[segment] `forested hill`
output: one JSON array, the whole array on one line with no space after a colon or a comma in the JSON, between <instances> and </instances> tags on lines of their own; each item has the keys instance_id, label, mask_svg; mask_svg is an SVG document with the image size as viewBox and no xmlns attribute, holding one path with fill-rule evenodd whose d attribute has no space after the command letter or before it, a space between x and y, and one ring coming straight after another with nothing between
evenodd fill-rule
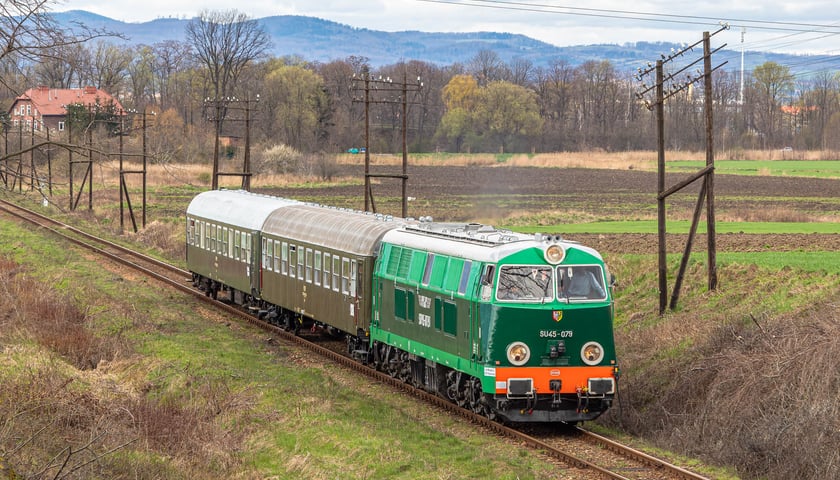
<instances>
[{"instance_id":1,"label":"forested hill","mask_svg":"<svg viewBox=\"0 0 840 480\"><path fill-rule=\"evenodd\" d=\"M558 47L523 35L493 32L455 33L433 33L414 31L390 32L362 29L317 18L300 16L273 16L259 19L273 41L271 53L278 57L296 55L308 61L326 62L351 56L366 57L374 67L392 64L402 61L419 60L442 66L467 62L482 50L492 50L504 61L508 63L515 59L527 59L537 66L544 66L558 58L573 66L592 60L609 60L618 70L634 70L680 46L663 42L635 42L629 38L623 45L607 44ZM69 27L76 21L92 27L100 27L125 34L128 44L152 44L166 40L183 40L187 19L162 18L142 23L127 23L83 11L75 10L54 14L60 24ZM764 52L748 52L745 56L745 68L749 71L768 60L790 66L793 74L806 74L816 64L826 65L832 58L823 56L812 56L803 61L797 56ZM724 48L715 55L715 64L728 62L724 68L731 71L740 71L740 52L735 45ZM834 56L833 60L840 63L840 56ZM698 41L703 33L698 30Z\"/></svg>"}]
</instances>

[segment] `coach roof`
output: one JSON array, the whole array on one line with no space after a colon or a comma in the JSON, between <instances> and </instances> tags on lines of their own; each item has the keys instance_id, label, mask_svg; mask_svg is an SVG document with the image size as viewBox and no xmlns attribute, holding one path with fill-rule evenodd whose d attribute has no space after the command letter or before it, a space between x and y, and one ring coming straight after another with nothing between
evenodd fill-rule
<instances>
[{"instance_id":1,"label":"coach roof","mask_svg":"<svg viewBox=\"0 0 840 480\"><path fill-rule=\"evenodd\" d=\"M261 229L267 217L275 210L300 203L299 201L252 193L242 190L212 190L197 195L191 202L187 209L187 215L198 217L215 222L241 227L242 229L252 231Z\"/></svg>"},{"instance_id":2,"label":"coach roof","mask_svg":"<svg viewBox=\"0 0 840 480\"><path fill-rule=\"evenodd\" d=\"M370 256L374 254L381 238L385 233L400 227L405 223L403 219L363 212L306 204L298 204L272 213L266 221L263 229L263 233L353 254Z\"/></svg>"}]
</instances>

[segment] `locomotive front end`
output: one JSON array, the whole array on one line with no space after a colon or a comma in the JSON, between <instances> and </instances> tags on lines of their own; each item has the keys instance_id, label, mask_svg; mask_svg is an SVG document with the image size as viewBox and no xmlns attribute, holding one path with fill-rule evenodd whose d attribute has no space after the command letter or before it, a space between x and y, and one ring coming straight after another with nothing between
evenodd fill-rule
<instances>
[{"instance_id":1,"label":"locomotive front end","mask_svg":"<svg viewBox=\"0 0 840 480\"><path fill-rule=\"evenodd\" d=\"M549 239L515 253L488 267L483 279L481 308L483 348L485 356L484 378L485 392L492 391L486 400L496 415L510 422L577 422L595 419L610 407L616 394L618 373L613 336L613 306L606 268L600 256L593 250L576 244Z\"/></svg>"}]
</instances>

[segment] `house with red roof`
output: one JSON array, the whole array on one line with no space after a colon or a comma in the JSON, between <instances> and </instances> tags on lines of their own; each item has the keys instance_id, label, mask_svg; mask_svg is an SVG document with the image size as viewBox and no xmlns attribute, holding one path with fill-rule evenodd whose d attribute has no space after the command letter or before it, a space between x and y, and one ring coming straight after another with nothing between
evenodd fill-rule
<instances>
[{"instance_id":1,"label":"house with red roof","mask_svg":"<svg viewBox=\"0 0 840 480\"><path fill-rule=\"evenodd\" d=\"M120 103L108 93L91 86L78 89L55 89L43 86L28 90L16 98L8 113L12 126L16 128L20 126L29 131L34 127L35 131L43 131L48 128L52 131L63 131L65 127L68 105L79 104L87 107L96 105L108 107L113 106L114 113L122 113L124 109Z\"/></svg>"}]
</instances>

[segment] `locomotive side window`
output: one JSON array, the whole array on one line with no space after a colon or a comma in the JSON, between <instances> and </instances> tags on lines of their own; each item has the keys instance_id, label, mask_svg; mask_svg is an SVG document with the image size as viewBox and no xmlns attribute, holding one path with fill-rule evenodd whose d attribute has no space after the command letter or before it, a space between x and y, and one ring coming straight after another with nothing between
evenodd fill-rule
<instances>
[{"instance_id":1,"label":"locomotive side window","mask_svg":"<svg viewBox=\"0 0 840 480\"><path fill-rule=\"evenodd\" d=\"M330 275L331 255L328 253L324 253L323 274L323 285L326 289L330 290Z\"/></svg>"},{"instance_id":2,"label":"locomotive side window","mask_svg":"<svg viewBox=\"0 0 840 480\"><path fill-rule=\"evenodd\" d=\"M468 260L464 262L461 273L460 280L458 288L458 294L464 295L466 292L470 274L472 262Z\"/></svg>"},{"instance_id":3,"label":"locomotive side window","mask_svg":"<svg viewBox=\"0 0 840 480\"><path fill-rule=\"evenodd\" d=\"M281 247L281 273L285 275L288 273L289 253L289 246L287 242L282 242Z\"/></svg>"},{"instance_id":4,"label":"locomotive side window","mask_svg":"<svg viewBox=\"0 0 840 480\"><path fill-rule=\"evenodd\" d=\"M427 253L426 263L423 275L422 282L423 285L428 285L431 278L433 264L434 264L435 255L432 253Z\"/></svg>"},{"instance_id":5,"label":"locomotive side window","mask_svg":"<svg viewBox=\"0 0 840 480\"><path fill-rule=\"evenodd\" d=\"M322 256L322 251L315 251L314 277L314 281L315 285L321 285Z\"/></svg>"}]
</instances>

